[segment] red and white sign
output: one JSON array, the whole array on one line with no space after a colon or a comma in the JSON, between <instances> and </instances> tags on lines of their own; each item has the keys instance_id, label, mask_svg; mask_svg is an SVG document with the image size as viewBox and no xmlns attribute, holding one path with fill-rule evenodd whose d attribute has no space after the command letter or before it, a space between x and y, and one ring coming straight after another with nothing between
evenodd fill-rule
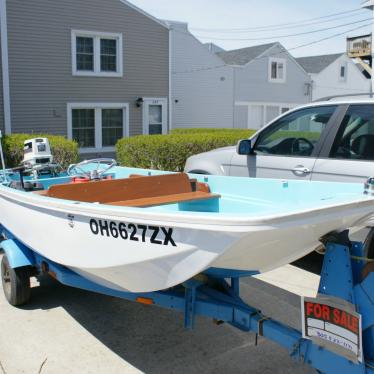
<instances>
[{"instance_id":1,"label":"red and white sign","mask_svg":"<svg viewBox=\"0 0 374 374\"><path fill-rule=\"evenodd\" d=\"M355 312L353 305L339 305L335 302L327 297L315 298L305 298L302 298L302 326L303 338L310 339L322 346L352 360L358 361L362 362L362 338L361 315Z\"/></svg>"}]
</instances>

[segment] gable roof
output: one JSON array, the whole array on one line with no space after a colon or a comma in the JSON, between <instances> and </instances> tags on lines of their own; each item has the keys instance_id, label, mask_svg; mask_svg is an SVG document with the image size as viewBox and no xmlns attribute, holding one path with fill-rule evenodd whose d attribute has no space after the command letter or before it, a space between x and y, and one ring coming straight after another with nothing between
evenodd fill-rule
<instances>
[{"instance_id":1,"label":"gable roof","mask_svg":"<svg viewBox=\"0 0 374 374\"><path fill-rule=\"evenodd\" d=\"M223 52L225 52L225 49L222 48L214 43L210 42L211 43L205 43L203 44L206 48L214 53Z\"/></svg>"},{"instance_id":2,"label":"gable roof","mask_svg":"<svg viewBox=\"0 0 374 374\"><path fill-rule=\"evenodd\" d=\"M151 15L140 8L136 6L127 0L119 0L122 4L126 5L136 11L148 18L166 28L169 29L168 25L166 23L159 19Z\"/></svg>"},{"instance_id":3,"label":"gable roof","mask_svg":"<svg viewBox=\"0 0 374 374\"><path fill-rule=\"evenodd\" d=\"M226 64L231 65L245 65L272 47L278 44L277 42L260 45L244 48L228 51L218 52L217 54Z\"/></svg>"},{"instance_id":4,"label":"gable roof","mask_svg":"<svg viewBox=\"0 0 374 374\"><path fill-rule=\"evenodd\" d=\"M334 54L314 56L296 58L296 60L304 69L306 71L311 74L317 74L319 73L327 67L344 54L345 53L337 53L339 54Z\"/></svg>"}]
</instances>

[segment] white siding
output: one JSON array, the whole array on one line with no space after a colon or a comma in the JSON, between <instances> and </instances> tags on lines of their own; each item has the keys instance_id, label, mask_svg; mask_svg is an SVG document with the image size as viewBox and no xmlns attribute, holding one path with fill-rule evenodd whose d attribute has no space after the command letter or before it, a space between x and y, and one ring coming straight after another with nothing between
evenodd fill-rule
<instances>
[{"instance_id":1,"label":"white siding","mask_svg":"<svg viewBox=\"0 0 374 374\"><path fill-rule=\"evenodd\" d=\"M231 67L226 66L222 60L208 49L189 33L186 24L172 23L172 43L171 47L172 53L172 128L210 127L233 128L233 71Z\"/></svg>"},{"instance_id":2,"label":"white siding","mask_svg":"<svg viewBox=\"0 0 374 374\"><path fill-rule=\"evenodd\" d=\"M321 72L318 74L310 74L313 81L313 91L312 100L316 100L324 97L336 95L343 95L351 93L358 93L369 92L370 88L370 80L364 77L364 76L350 59L347 56L343 55L335 61ZM345 64L347 68L345 81L340 79L340 67Z\"/></svg>"},{"instance_id":3,"label":"white siding","mask_svg":"<svg viewBox=\"0 0 374 374\"><path fill-rule=\"evenodd\" d=\"M235 106L234 113L234 128L240 128L244 129L248 128L248 107L246 106Z\"/></svg>"}]
</instances>

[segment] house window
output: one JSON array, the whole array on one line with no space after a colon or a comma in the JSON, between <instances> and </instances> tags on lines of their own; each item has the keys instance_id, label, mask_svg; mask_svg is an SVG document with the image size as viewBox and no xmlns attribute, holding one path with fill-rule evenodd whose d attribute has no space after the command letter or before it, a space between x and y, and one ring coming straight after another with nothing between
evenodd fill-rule
<instances>
[{"instance_id":1,"label":"house window","mask_svg":"<svg viewBox=\"0 0 374 374\"><path fill-rule=\"evenodd\" d=\"M123 109L101 109L102 123L102 146L106 147L107 146L114 146L118 140L123 137Z\"/></svg>"},{"instance_id":2,"label":"house window","mask_svg":"<svg viewBox=\"0 0 374 374\"><path fill-rule=\"evenodd\" d=\"M101 71L112 72L116 72L117 70L117 41L114 39L100 39L100 57Z\"/></svg>"},{"instance_id":3,"label":"house window","mask_svg":"<svg viewBox=\"0 0 374 374\"><path fill-rule=\"evenodd\" d=\"M93 76L121 77L123 75L122 68L123 63L122 58L123 53L122 48L122 34L118 34L98 32L81 31L73 30L71 35L72 53L72 71L73 75Z\"/></svg>"},{"instance_id":4,"label":"house window","mask_svg":"<svg viewBox=\"0 0 374 374\"><path fill-rule=\"evenodd\" d=\"M149 133L150 135L157 134L162 134L162 106L160 105L149 105Z\"/></svg>"},{"instance_id":5,"label":"house window","mask_svg":"<svg viewBox=\"0 0 374 374\"><path fill-rule=\"evenodd\" d=\"M72 138L77 141L81 148L95 148L95 109L72 109Z\"/></svg>"},{"instance_id":6,"label":"house window","mask_svg":"<svg viewBox=\"0 0 374 374\"><path fill-rule=\"evenodd\" d=\"M347 76L347 66L348 65L344 64L340 66L340 70L339 75L340 80L345 81Z\"/></svg>"},{"instance_id":7,"label":"house window","mask_svg":"<svg viewBox=\"0 0 374 374\"><path fill-rule=\"evenodd\" d=\"M277 58L270 58L269 61L269 81L271 82L280 83L284 83L286 80L286 61L285 59Z\"/></svg>"},{"instance_id":8,"label":"house window","mask_svg":"<svg viewBox=\"0 0 374 374\"><path fill-rule=\"evenodd\" d=\"M68 137L78 142L81 152L109 151L113 150L117 141L128 134L128 104L119 104L71 103L68 106Z\"/></svg>"},{"instance_id":9,"label":"house window","mask_svg":"<svg viewBox=\"0 0 374 374\"><path fill-rule=\"evenodd\" d=\"M94 71L94 49L93 38L83 37L76 37L76 67L78 71Z\"/></svg>"}]
</instances>

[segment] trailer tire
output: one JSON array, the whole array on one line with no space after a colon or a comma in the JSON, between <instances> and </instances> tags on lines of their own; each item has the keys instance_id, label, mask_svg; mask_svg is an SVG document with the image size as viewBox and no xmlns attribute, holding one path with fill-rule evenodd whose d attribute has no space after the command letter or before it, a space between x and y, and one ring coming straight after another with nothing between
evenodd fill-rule
<instances>
[{"instance_id":1,"label":"trailer tire","mask_svg":"<svg viewBox=\"0 0 374 374\"><path fill-rule=\"evenodd\" d=\"M11 305L15 306L19 306L24 304L28 302L30 298L31 294L30 279L30 268L27 266L14 269L10 267L8 259L6 255L4 255L1 262L1 273L2 283L4 294L7 300Z\"/></svg>"},{"instance_id":2,"label":"trailer tire","mask_svg":"<svg viewBox=\"0 0 374 374\"><path fill-rule=\"evenodd\" d=\"M365 257L370 259L374 259L374 227L372 228L371 228L365 240L364 245L364 255Z\"/></svg>"},{"instance_id":3,"label":"trailer tire","mask_svg":"<svg viewBox=\"0 0 374 374\"><path fill-rule=\"evenodd\" d=\"M374 228L371 228L368 234L364 243L364 256L369 259L373 260L374 258ZM372 262L368 262L364 267L362 271L361 278L362 282L370 273L374 272L374 263Z\"/></svg>"}]
</instances>

